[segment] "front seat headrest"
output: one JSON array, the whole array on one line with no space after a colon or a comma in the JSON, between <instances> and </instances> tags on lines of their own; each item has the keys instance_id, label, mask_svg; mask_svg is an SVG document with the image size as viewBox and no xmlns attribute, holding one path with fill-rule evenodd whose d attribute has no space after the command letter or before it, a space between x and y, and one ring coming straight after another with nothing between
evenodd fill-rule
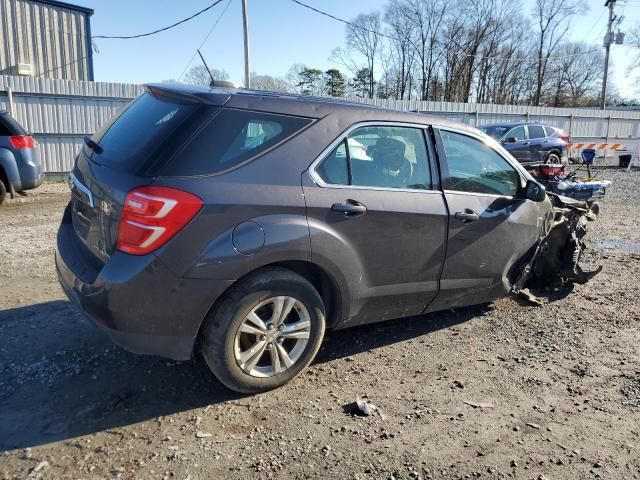
<instances>
[{"instance_id":1,"label":"front seat headrest","mask_svg":"<svg viewBox=\"0 0 640 480\"><path fill-rule=\"evenodd\" d=\"M375 155L374 160L389 169L393 170L397 170L403 167L406 161L405 156L406 146L402 141L391 138L380 138L375 145Z\"/></svg>"}]
</instances>

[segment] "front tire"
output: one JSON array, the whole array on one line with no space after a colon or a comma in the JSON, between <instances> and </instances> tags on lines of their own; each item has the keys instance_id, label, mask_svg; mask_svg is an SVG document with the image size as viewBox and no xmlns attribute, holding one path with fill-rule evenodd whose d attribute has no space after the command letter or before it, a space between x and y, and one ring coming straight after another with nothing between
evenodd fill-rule
<instances>
[{"instance_id":1,"label":"front tire","mask_svg":"<svg viewBox=\"0 0 640 480\"><path fill-rule=\"evenodd\" d=\"M0 204L2 204L6 196L7 191L6 187L1 179L0 180Z\"/></svg>"},{"instance_id":2,"label":"front tire","mask_svg":"<svg viewBox=\"0 0 640 480\"><path fill-rule=\"evenodd\" d=\"M274 267L264 269L251 275L229 290L218 305L207 316L201 332L201 352L211 371L228 389L243 393L256 393L280 387L298 376L314 359L320 347L325 331L325 309L321 298L314 286L302 276L284 268Z\"/></svg>"}]
</instances>

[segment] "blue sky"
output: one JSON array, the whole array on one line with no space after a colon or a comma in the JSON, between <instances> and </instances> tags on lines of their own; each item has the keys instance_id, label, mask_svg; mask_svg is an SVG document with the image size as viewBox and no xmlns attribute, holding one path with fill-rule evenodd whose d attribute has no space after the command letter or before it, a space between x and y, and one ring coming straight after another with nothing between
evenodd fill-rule
<instances>
[{"instance_id":1,"label":"blue sky","mask_svg":"<svg viewBox=\"0 0 640 480\"><path fill-rule=\"evenodd\" d=\"M96 40L99 51L94 57L96 80L138 83L158 81L179 77L207 33L222 13L229 1L229 6L202 50L211 67L223 69L229 72L233 81L240 84L243 79L243 53L241 0L224 0L219 5L193 20L171 30L150 37L132 40L102 39ZM248 0L251 44L252 71L283 76L293 63L302 63L324 69L335 66L329 59L332 50L344 43L344 25L299 6L288 0ZM95 9L92 19L92 31L94 35L128 35L146 32L170 24L199 10L210 4L213 0L190 0L186 1L160 0L79 0L75 3ZM588 14L574 19L570 34L572 40L583 40L601 45L606 23L607 13L603 0L586 0L589 7ZM381 8L387 0L304 0L310 4L346 19ZM633 96L636 82L628 77L626 70L632 52L625 46L613 46L612 51L613 81L623 95ZM617 12L624 15L623 30L640 21L640 0L618 0ZM534 0L524 0L525 9L530 9Z\"/></svg>"}]
</instances>

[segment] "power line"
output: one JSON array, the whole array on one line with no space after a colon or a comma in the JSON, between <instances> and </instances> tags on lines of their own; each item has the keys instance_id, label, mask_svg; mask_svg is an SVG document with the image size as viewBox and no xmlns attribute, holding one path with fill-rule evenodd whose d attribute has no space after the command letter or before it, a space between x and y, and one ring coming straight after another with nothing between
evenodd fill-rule
<instances>
[{"instance_id":1,"label":"power line","mask_svg":"<svg viewBox=\"0 0 640 480\"><path fill-rule=\"evenodd\" d=\"M35 74L38 76L47 74L66 67L73 64L80 62L88 58L89 56L90 55L86 55L82 57L71 61L66 63L52 68L43 72L39 71Z\"/></svg>"},{"instance_id":2,"label":"power line","mask_svg":"<svg viewBox=\"0 0 640 480\"><path fill-rule=\"evenodd\" d=\"M195 58L198 54L198 50L202 49L202 48L207 41L209 37L220 21L224 15L233 0L229 0L221 13L211 28L208 32L199 46L187 64L178 78L178 81L180 81Z\"/></svg>"},{"instance_id":3,"label":"power line","mask_svg":"<svg viewBox=\"0 0 640 480\"><path fill-rule=\"evenodd\" d=\"M95 40L96 38L109 39L133 39L152 35L168 30L186 22L204 13L217 5L224 0L217 0L211 4L203 9L186 18L183 19L171 25L158 29L154 31L141 34L126 36L112 36L102 35L92 36Z\"/></svg>"},{"instance_id":4,"label":"power line","mask_svg":"<svg viewBox=\"0 0 640 480\"><path fill-rule=\"evenodd\" d=\"M311 10L317 13L358 29L396 41L402 41L397 37L393 36L377 31L373 30L338 17L327 12L318 9L299 0L290 0L293 2L303 7ZM540 57L523 57L519 58L495 56L484 56L480 57L476 55L468 54L462 54L461 57L474 57L483 60L524 61L536 61L540 60ZM548 60L560 58L574 57L584 55L600 51L599 48L571 54L545 57L542 57L542 60Z\"/></svg>"}]
</instances>

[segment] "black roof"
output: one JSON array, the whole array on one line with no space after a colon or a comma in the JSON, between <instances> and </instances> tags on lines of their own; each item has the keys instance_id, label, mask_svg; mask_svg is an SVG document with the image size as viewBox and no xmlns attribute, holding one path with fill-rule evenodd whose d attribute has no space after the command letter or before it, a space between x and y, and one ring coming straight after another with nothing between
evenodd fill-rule
<instances>
[{"instance_id":1,"label":"black roof","mask_svg":"<svg viewBox=\"0 0 640 480\"><path fill-rule=\"evenodd\" d=\"M181 84L158 83L145 85L147 89L188 96L204 102L216 105L225 105L235 108L241 108L278 113L320 118L333 113L348 116L353 116L359 121L391 121L443 126L448 126L461 130L478 132L474 128L467 125L419 113L386 108L374 105L330 97L319 97L297 94L235 88L204 87Z\"/></svg>"},{"instance_id":2,"label":"black roof","mask_svg":"<svg viewBox=\"0 0 640 480\"><path fill-rule=\"evenodd\" d=\"M90 16L94 14L94 10L90 8L82 6L72 4L56 0L31 0L35 3L39 3L77 11L84 13Z\"/></svg>"}]
</instances>

